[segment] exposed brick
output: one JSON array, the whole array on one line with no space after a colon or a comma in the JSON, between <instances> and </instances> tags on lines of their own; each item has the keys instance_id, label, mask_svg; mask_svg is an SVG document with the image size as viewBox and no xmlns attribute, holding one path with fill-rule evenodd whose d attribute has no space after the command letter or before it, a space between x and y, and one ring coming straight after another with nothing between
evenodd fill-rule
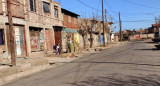
<instances>
[{"instance_id":1,"label":"exposed brick","mask_svg":"<svg viewBox=\"0 0 160 86\"><path fill-rule=\"evenodd\" d=\"M27 18L25 18L29 21L37 23L49 25L53 25L54 23L59 22L59 21L61 18L61 8L60 4L57 3L53 1L52 3L52 0L45 0L46 2L50 2L50 8L52 8L51 12L49 13L44 13L43 10L43 4L41 0L39 0L35 2L39 4L36 4L36 12L33 12L29 11L30 9L29 5L29 1L26 1L26 6L28 7L26 7L28 11L27 10L28 14L27 12ZM58 13L59 11L58 16L60 17L56 18L54 16L54 7L55 3L57 7L58 5Z\"/></svg>"},{"instance_id":2,"label":"exposed brick","mask_svg":"<svg viewBox=\"0 0 160 86\"><path fill-rule=\"evenodd\" d=\"M0 14L3 14L2 7L2 0L0 0Z\"/></svg>"},{"instance_id":3,"label":"exposed brick","mask_svg":"<svg viewBox=\"0 0 160 86\"><path fill-rule=\"evenodd\" d=\"M78 19L76 18L77 20L76 21L77 23L75 25L74 22L74 18L76 17L72 17L70 15L68 15L64 14L64 21L62 22L64 27L65 25L67 28L76 29L77 31L78 28ZM71 17L71 18L71 22L68 21L68 16L70 16Z\"/></svg>"},{"instance_id":4,"label":"exposed brick","mask_svg":"<svg viewBox=\"0 0 160 86\"><path fill-rule=\"evenodd\" d=\"M13 17L24 18L25 17L24 13L24 9L23 0L15 0L17 1L13 0L10 2L12 3L11 6L12 15ZM8 16L7 7L7 2L5 2L6 15L7 14Z\"/></svg>"}]
</instances>

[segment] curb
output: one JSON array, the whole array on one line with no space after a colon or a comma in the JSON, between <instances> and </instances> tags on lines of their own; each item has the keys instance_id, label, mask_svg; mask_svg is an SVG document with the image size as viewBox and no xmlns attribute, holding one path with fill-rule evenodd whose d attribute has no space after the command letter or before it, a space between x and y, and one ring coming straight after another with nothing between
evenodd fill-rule
<instances>
[{"instance_id":1,"label":"curb","mask_svg":"<svg viewBox=\"0 0 160 86\"><path fill-rule=\"evenodd\" d=\"M50 69L56 67L56 64L54 67L52 64L52 66L48 64L48 65L43 66L33 67L34 68L27 71L22 72L15 74L10 75L2 78L0 78L0 86L1 86L10 82L14 82L13 81L26 76L39 72L45 70Z\"/></svg>"}]
</instances>

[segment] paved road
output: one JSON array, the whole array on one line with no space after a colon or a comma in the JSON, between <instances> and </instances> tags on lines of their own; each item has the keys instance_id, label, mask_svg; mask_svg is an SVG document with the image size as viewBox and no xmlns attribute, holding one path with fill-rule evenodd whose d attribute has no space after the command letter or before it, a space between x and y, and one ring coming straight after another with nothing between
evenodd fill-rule
<instances>
[{"instance_id":1,"label":"paved road","mask_svg":"<svg viewBox=\"0 0 160 86\"><path fill-rule=\"evenodd\" d=\"M133 41L126 44L121 45L117 47L103 51L97 54L94 54L90 56L84 57L80 59L70 63L67 63L58 67L29 76L5 85L3 86L160 86L160 51L156 49L155 50L154 44L149 41Z\"/></svg>"}]
</instances>

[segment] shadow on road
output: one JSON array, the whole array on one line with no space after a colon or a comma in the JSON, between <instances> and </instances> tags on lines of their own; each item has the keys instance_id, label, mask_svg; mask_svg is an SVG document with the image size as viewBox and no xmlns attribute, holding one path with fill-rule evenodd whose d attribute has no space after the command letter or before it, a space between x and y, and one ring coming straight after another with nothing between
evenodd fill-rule
<instances>
[{"instance_id":1,"label":"shadow on road","mask_svg":"<svg viewBox=\"0 0 160 86\"><path fill-rule=\"evenodd\" d=\"M151 44L154 43L155 45L155 42L151 42L153 41L149 42L144 42L147 43Z\"/></svg>"},{"instance_id":2,"label":"shadow on road","mask_svg":"<svg viewBox=\"0 0 160 86\"><path fill-rule=\"evenodd\" d=\"M85 80L81 81L77 83L68 83L71 84L73 86L160 86L160 77L156 75L140 76L139 77L135 76L131 76L116 74L111 74L113 75L105 76L93 77L89 77Z\"/></svg>"},{"instance_id":3,"label":"shadow on road","mask_svg":"<svg viewBox=\"0 0 160 86\"><path fill-rule=\"evenodd\" d=\"M85 64L83 63L92 64L116 64L120 65L121 64L132 65L136 65L149 66L160 66L159 64L152 64L138 63L134 63L120 62L111 62L97 61L74 61L72 62L62 62L65 63L74 63Z\"/></svg>"},{"instance_id":4,"label":"shadow on road","mask_svg":"<svg viewBox=\"0 0 160 86\"><path fill-rule=\"evenodd\" d=\"M150 48L152 49L135 49L133 50L137 50L148 51L159 51L160 49L154 48Z\"/></svg>"}]
</instances>

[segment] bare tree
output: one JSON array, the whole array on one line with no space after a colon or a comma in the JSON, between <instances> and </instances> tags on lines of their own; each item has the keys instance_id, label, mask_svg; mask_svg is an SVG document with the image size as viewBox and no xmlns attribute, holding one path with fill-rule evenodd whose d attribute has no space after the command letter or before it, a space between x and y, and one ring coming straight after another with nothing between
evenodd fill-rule
<instances>
[{"instance_id":1,"label":"bare tree","mask_svg":"<svg viewBox=\"0 0 160 86\"><path fill-rule=\"evenodd\" d=\"M86 48L86 44L85 35L86 37L88 33L90 36L89 40L90 42L90 48L92 48L93 44L93 29L95 29L95 30L99 28L100 26L99 16L92 15L94 16L90 18L83 18L79 19L79 31L78 31L81 36L82 36L84 45L84 49Z\"/></svg>"},{"instance_id":2,"label":"bare tree","mask_svg":"<svg viewBox=\"0 0 160 86\"><path fill-rule=\"evenodd\" d=\"M88 32L88 27L87 29L88 23L88 19L79 19L79 26L78 24L79 30L78 31L80 35L81 35L83 39L83 44L85 50L86 47L86 42L85 38Z\"/></svg>"},{"instance_id":3,"label":"bare tree","mask_svg":"<svg viewBox=\"0 0 160 86\"><path fill-rule=\"evenodd\" d=\"M93 44L93 28L94 30L94 31L98 31L99 28L100 30L100 24L101 26L100 22L101 23L99 20L99 16L97 14L96 17L93 13L93 16L90 20L90 25L88 27L88 32L90 36L90 48L92 48Z\"/></svg>"}]
</instances>

